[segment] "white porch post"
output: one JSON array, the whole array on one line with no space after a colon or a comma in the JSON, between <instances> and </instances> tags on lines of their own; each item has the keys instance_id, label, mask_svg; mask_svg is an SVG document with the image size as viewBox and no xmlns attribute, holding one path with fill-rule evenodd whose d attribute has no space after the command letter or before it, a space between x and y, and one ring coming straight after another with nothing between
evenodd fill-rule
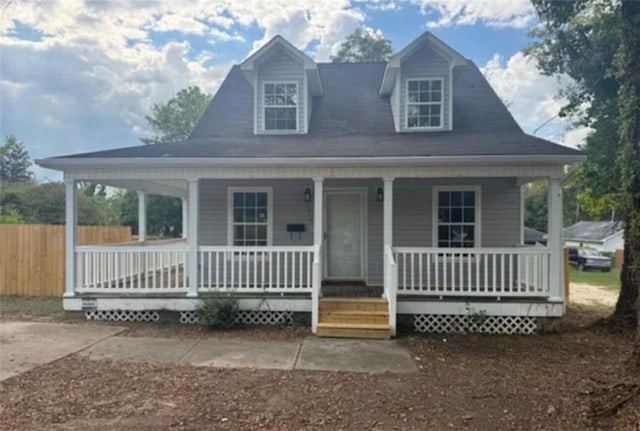
<instances>
[{"instance_id":1,"label":"white porch post","mask_svg":"<svg viewBox=\"0 0 640 431\"><path fill-rule=\"evenodd\" d=\"M321 284L322 278L321 274L322 268L322 247L324 231L323 218L323 178L314 178L314 225L313 229L314 235L314 247L316 251L316 255L314 256L313 277L312 300L312 332L316 333L318 323L319 301L321 293Z\"/></svg>"},{"instance_id":2,"label":"white porch post","mask_svg":"<svg viewBox=\"0 0 640 431\"><path fill-rule=\"evenodd\" d=\"M69 179L65 179L65 288L64 297L74 297L75 278L76 276L75 267L75 251L76 239L77 217L76 194L76 181Z\"/></svg>"},{"instance_id":3,"label":"white porch post","mask_svg":"<svg viewBox=\"0 0 640 431\"><path fill-rule=\"evenodd\" d=\"M147 222L147 206L146 193L142 191L137 191L138 199L138 241L143 242L146 240L147 232L146 234Z\"/></svg>"},{"instance_id":4,"label":"white porch post","mask_svg":"<svg viewBox=\"0 0 640 431\"><path fill-rule=\"evenodd\" d=\"M187 238L188 234L188 200L184 198L182 200L182 238Z\"/></svg>"},{"instance_id":5,"label":"white porch post","mask_svg":"<svg viewBox=\"0 0 640 431\"><path fill-rule=\"evenodd\" d=\"M188 254L187 258L188 266L188 276L189 290L187 294L188 297L198 297L198 220L198 202L199 198L198 187L198 179L188 179L188 195L189 199L188 208L188 217L189 235L187 239L188 247Z\"/></svg>"},{"instance_id":6,"label":"white porch post","mask_svg":"<svg viewBox=\"0 0 640 431\"><path fill-rule=\"evenodd\" d=\"M392 279L393 275L391 268L391 263L387 252L393 248L393 184L394 178L384 178L383 199L383 244L384 248L383 255L383 282L385 285L383 290L385 294L388 303L389 319L389 327L391 336L396 336L396 286L396 282Z\"/></svg>"},{"instance_id":7,"label":"white porch post","mask_svg":"<svg viewBox=\"0 0 640 431\"><path fill-rule=\"evenodd\" d=\"M562 228L563 222L562 193L561 179L558 177L550 177L548 180L548 246L550 253L549 275L550 299L555 300L564 301L563 249Z\"/></svg>"}]
</instances>

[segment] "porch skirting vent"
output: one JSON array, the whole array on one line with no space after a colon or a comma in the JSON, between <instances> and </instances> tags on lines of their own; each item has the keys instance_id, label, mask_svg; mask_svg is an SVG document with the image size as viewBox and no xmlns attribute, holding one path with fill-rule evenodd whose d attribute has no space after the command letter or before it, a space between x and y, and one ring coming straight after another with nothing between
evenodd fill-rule
<instances>
[{"instance_id":1,"label":"porch skirting vent","mask_svg":"<svg viewBox=\"0 0 640 431\"><path fill-rule=\"evenodd\" d=\"M115 321L130 322L158 322L160 317L157 311L144 310L140 311L134 310L90 310L85 312L85 316L87 320Z\"/></svg>"},{"instance_id":2,"label":"porch skirting vent","mask_svg":"<svg viewBox=\"0 0 640 431\"><path fill-rule=\"evenodd\" d=\"M243 310L238 312L238 314L234 322L235 324L254 325L289 325L293 323L293 312L289 311L257 310ZM180 322L184 324L197 324L197 319L195 311L180 311Z\"/></svg>"},{"instance_id":3,"label":"porch skirting vent","mask_svg":"<svg viewBox=\"0 0 640 431\"><path fill-rule=\"evenodd\" d=\"M475 333L498 334L533 334L537 332L537 321L535 317L525 316L486 316L464 315L448 315L416 314L414 317L414 328L416 332L441 333Z\"/></svg>"}]
</instances>

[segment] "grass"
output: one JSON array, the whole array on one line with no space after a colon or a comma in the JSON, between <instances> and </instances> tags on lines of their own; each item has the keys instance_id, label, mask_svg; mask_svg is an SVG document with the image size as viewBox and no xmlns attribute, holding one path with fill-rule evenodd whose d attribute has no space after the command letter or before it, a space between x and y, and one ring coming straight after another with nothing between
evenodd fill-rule
<instances>
[{"instance_id":1,"label":"grass","mask_svg":"<svg viewBox=\"0 0 640 431\"><path fill-rule=\"evenodd\" d=\"M580 283L592 285L604 288L605 289L618 291L620 288L620 274L619 270L613 269L609 272L602 272L594 270L583 271L579 271L574 267L570 267L570 282Z\"/></svg>"},{"instance_id":2,"label":"grass","mask_svg":"<svg viewBox=\"0 0 640 431\"><path fill-rule=\"evenodd\" d=\"M0 296L0 318L4 319L19 320L50 320L59 321L64 319L64 312L62 306L62 299L59 297L38 297L16 296Z\"/></svg>"}]
</instances>

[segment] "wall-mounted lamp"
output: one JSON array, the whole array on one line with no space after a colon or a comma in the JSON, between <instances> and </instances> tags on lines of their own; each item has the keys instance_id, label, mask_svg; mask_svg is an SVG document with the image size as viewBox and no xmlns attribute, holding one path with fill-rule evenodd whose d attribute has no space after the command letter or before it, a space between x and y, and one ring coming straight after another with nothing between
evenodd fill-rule
<instances>
[{"instance_id":1,"label":"wall-mounted lamp","mask_svg":"<svg viewBox=\"0 0 640 431\"><path fill-rule=\"evenodd\" d=\"M311 189L309 188L305 188L304 191L304 202L308 203L309 202L311 201Z\"/></svg>"},{"instance_id":2,"label":"wall-mounted lamp","mask_svg":"<svg viewBox=\"0 0 640 431\"><path fill-rule=\"evenodd\" d=\"M384 200L384 195L383 188L379 187L376 190L376 198L377 202L383 202Z\"/></svg>"}]
</instances>

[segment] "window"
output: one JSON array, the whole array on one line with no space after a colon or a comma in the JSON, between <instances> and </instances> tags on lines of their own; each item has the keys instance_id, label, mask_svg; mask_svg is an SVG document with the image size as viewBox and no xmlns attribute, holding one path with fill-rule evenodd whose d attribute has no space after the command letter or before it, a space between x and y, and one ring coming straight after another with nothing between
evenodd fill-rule
<instances>
[{"instance_id":1,"label":"window","mask_svg":"<svg viewBox=\"0 0 640 431\"><path fill-rule=\"evenodd\" d=\"M229 191L229 210L230 214L229 239L230 244L237 246L265 246L270 244L272 219L271 202L271 188L242 189L232 188Z\"/></svg>"},{"instance_id":2,"label":"window","mask_svg":"<svg viewBox=\"0 0 640 431\"><path fill-rule=\"evenodd\" d=\"M443 79L438 78L436 79L419 79L407 81L407 128L442 128L443 104Z\"/></svg>"},{"instance_id":3,"label":"window","mask_svg":"<svg viewBox=\"0 0 640 431\"><path fill-rule=\"evenodd\" d=\"M264 111L264 129L267 131L297 131L298 95L298 85L295 83L264 83L263 101Z\"/></svg>"},{"instance_id":4,"label":"window","mask_svg":"<svg viewBox=\"0 0 640 431\"><path fill-rule=\"evenodd\" d=\"M434 241L437 247L471 248L480 246L480 232L479 187L470 186L468 187L440 188L434 188Z\"/></svg>"}]
</instances>

